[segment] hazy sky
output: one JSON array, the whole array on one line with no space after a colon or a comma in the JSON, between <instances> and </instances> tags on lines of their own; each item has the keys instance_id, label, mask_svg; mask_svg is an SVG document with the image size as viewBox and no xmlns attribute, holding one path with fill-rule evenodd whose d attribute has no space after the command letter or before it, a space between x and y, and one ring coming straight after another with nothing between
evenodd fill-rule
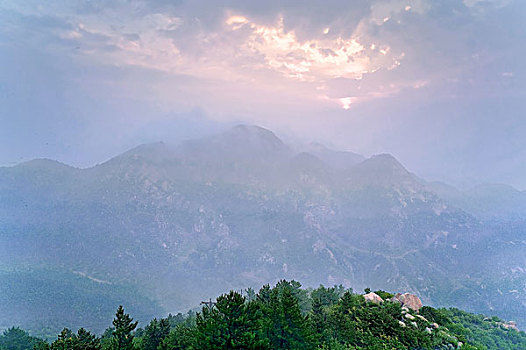
<instances>
[{"instance_id":1,"label":"hazy sky","mask_svg":"<svg viewBox=\"0 0 526 350\"><path fill-rule=\"evenodd\" d=\"M279 135L298 142L315 141L368 155L383 152L392 153L411 170L425 178L509 183L526 190L526 1L491 0L295 1L124 1L34 1L0 1L0 165L10 165L37 157L53 158L77 166L91 166L140 143L162 140L172 142L220 130L237 122L257 124L272 129Z\"/></svg>"}]
</instances>

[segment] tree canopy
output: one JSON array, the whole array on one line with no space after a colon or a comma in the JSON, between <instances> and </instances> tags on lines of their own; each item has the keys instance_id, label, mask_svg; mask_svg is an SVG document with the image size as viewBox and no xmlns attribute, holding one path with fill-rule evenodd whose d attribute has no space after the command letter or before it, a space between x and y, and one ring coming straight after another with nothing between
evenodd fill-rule
<instances>
[{"instance_id":1,"label":"tree canopy","mask_svg":"<svg viewBox=\"0 0 526 350\"><path fill-rule=\"evenodd\" d=\"M422 307L418 312L403 308L399 303L387 301L380 303L369 302L362 296L340 286L303 289L298 282L282 280L273 287L265 285L257 293L253 290L248 290L243 293L232 291L217 298L215 302L207 304L197 313L179 314L152 320L142 328L137 328L138 323L119 305L112 324L101 336L97 336L82 328L75 332L65 327L51 344L32 336L25 331L14 327L4 331L0 338L0 350L116 350L243 349L413 349L463 349L467 350L526 349L526 334L511 328L508 324L497 318L471 314L457 309L437 309L427 306ZM386 297L393 294L383 291L376 291Z\"/></svg>"}]
</instances>

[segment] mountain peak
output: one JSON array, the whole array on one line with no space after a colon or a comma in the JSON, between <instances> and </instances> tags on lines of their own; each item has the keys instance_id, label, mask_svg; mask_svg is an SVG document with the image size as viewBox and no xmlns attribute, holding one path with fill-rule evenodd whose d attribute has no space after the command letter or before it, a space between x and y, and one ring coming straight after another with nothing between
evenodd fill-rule
<instances>
[{"instance_id":1,"label":"mountain peak","mask_svg":"<svg viewBox=\"0 0 526 350\"><path fill-rule=\"evenodd\" d=\"M58 161L46 158L39 158L31 160L16 165L13 167L18 168L32 169L45 170L50 170L77 169L73 167Z\"/></svg>"},{"instance_id":2,"label":"mountain peak","mask_svg":"<svg viewBox=\"0 0 526 350\"><path fill-rule=\"evenodd\" d=\"M392 155L389 153L378 153L380 154L376 154L370 157L370 159L381 160L386 161L399 163L397 159Z\"/></svg>"},{"instance_id":3,"label":"mountain peak","mask_svg":"<svg viewBox=\"0 0 526 350\"><path fill-rule=\"evenodd\" d=\"M377 169L379 171L389 171L387 170L399 172L408 173L406 169L393 155L386 153L379 154L375 155L366 160L361 164L367 165L368 167Z\"/></svg>"},{"instance_id":4,"label":"mountain peak","mask_svg":"<svg viewBox=\"0 0 526 350\"><path fill-rule=\"evenodd\" d=\"M271 131L261 127L252 125L238 125L218 135L196 140L191 140L184 143L180 148L181 152L187 157L215 162L220 161L234 161L239 160L262 161L274 161L282 159L289 156L291 152L289 147Z\"/></svg>"},{"instance_id":5,"label":"mountain peak","mask_svg":"<svg viewBox=\"0 0 526 350\"><path fill-rule=\"evenodd\" d=\"M116 164L127 165L135 163L136 164L143 162L154 164L158 164L169 163L177 160L177 155L175 154L174 147L161 141L158 142L142 144L131 149L117 156L112 158L106 162L94 167L104 166L102 167L112 166Z\"/></svg>"},{"instance_id":6,"label":"mountain peak","mask_svg":"<svg viewBox=\"0 0 526 350\"><path fill-rule=\"evenodd\" d=\"M223 133L223 137L224 136L236 139L241 139L245 141L258 142L262 142L270 144L274 144L278 146L284 146L284 143L273 132L269 130L259 126L253 125L240 124Z\"/></svg>"},{"instance_id":7,"label":"mountain peak","mask_svg":"<svg viewBox=\"0 0 526 350\"><path fill-rule=\"evenodd\" d=\"M231 131L248 132L255 133L270 134L274 135L274 133L268 129L256 125L250 124L238 124L230 129Z\"/></svg>"},{"instance_id":8,"label":"mountain peak","mask_svg":"<svg viewBox=\"0 0 526 350\"><path fill-rule=\"evenodd\" d=\"M414 176L393 156L389 154L379 154L371 157L351 168L350 179L357 183L372 183L386 185L396 184L409 179L414 179Z\"/></svg>"}]
</instances>

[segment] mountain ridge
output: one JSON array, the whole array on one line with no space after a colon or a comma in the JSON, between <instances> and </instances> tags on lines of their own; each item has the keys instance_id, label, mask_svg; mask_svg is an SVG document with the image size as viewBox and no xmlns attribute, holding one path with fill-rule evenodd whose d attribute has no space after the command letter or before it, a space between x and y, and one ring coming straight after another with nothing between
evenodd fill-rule
<instances>
[{"instance_id":1,"label":"mountain ridge","mask_svg":"<svg viewBox=\"0 0 526 350\"><path fill-rule=\"evenodd\" d=\"M61 176L46 176L44 182L35 171L18 173L11 168L0 168L0 266L27 266L37 269L44 265L84 273L96 279L131 285L169 311L185 309L227 288L244 288L285 278L302 279L309 285L340 283L357 288L373 287L416 292L424 301L440 305L457 305L475 311L495 310L512 318L522 313L520 295L508 292L502 297L497 286L504 284L519 290L525 274L520 273L522 245L515 245L513 254L503 260L501 252L509 246L500 242L497 250L488 250L497 235L519 242L522 226L510 233L505 226L487 226L474 216L429 191L424 180L411 173L391 155L378 155L348 167L334 167L313 154L295 152L272 133L256 128L237 127L234 131L193 141L190 148L160 143L139 146L95 167L67 172ZM238 150L248 136L250 147ZM484 272L484 263L492 266L491 273Z\"/></svg>"}]
</instances>

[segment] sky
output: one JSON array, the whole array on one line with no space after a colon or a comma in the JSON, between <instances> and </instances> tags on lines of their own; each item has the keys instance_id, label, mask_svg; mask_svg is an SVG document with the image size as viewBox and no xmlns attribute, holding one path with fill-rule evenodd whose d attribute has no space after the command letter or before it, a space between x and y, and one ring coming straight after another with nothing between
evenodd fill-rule
<instances>
[{"instance_id":1,"label":"sky","mask_svg":"<svg viewBox=\"0 0 526 350\"><path fill-rule=\"evenodd\" d=\"M297 143L317 141L336 149L354 151L368 156L380 153L392 153L410 170L426 179L446 181L462 187L485 182L510 184L522 190L526 190L526 23L526 1L516 0L429 0L221 1L217 0L89 1L12 1L0 0L0 166L9 166L38 157L55 159L79 167L87 167L104 161L138 144L157 141L174 142L210 134L240 123L255 124L268 128L284 139Z\"/></svg>"}]
</instances>

